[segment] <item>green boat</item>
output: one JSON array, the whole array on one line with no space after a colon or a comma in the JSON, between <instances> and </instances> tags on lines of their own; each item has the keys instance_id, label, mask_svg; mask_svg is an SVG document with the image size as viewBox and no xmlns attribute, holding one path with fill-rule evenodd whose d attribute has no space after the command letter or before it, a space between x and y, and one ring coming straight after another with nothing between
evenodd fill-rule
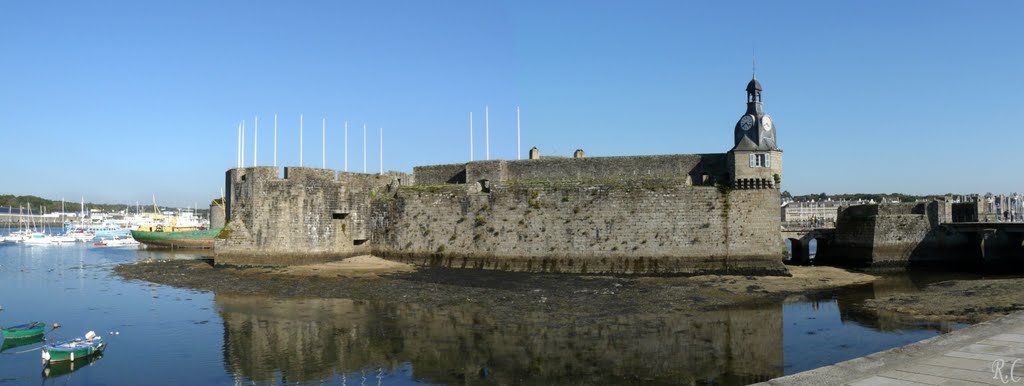
<instances>
[{"instance_id":1,"label":"green boat","mask_svg":"<svg viewBox=\"0 0 1024 386\"><path fill-rule=\"evenodd\" d=\"M106 343L91 330L82 337L79 337L72 340L57 343L45 344L42 348L42 358L44 363L48 363L68 361L73 361L101 353L106 348Z\"/></svg>"},{"instance_id":2,"label":"green boat","mask_svg":"<svg viewBox=\"0 0 1024 386\"><path fill-rule=\"evenodd\" d=\"M45 328L45 323L36 321L38 322L33 322L10 327L2 329L2 335L5 340L26 339L41 336L44 334Z\"/></svg>"},{"instance_id":3,"label":"green boat","mask_svg":"<svg viewBox=\"0 0 1024 386\"><path fill-rule=\"evenodd\" d=\"M151 231L135 230L131 231L132 237L136 240L150 247L178 249L180 248L191 249L212 249L216 237L220 232L222 228L212 228L214 229L183 231Z\"/></svg>"}]
</instances>

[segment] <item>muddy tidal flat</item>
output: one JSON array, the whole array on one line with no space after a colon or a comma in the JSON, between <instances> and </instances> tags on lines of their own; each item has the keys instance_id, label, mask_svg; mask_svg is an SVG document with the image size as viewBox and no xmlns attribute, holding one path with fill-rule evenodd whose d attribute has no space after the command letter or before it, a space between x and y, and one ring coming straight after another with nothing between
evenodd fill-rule
<instances>
[{"instance_id":1,"label":"muddy tidal flat","mask_svg":"<svg viewBox=\"0 0 1024 386\"><path fill-rule=\"evenodd\" d=\"M523 273L414 267L367 255L329 263L271 268L214 266L207 260L141 257L112 266L111 277L129 287L147 288L147 292L187 293L213 297L211 301L181 301L185 305L216 314L222 339L190 344L193 349L222 356L225 375L245 382L346 384L355 377L384 384L689 384L745 385L846 360L925 339L964 326L942 320L907 320L888 312L865 312L864 301L890 294L918 291L922 284L911 275L877 276L828 267L790 267L791 277L765 277L710 275L690 277L629 277ZM154 301L177 300L182 296L152 295ZM157 313L165 306L151 306Z\"/></svg>"},{"instance_id":2,"label":"muddy tidal flat","mask_svg":"<svg viewBox=\"0 0 1024 386\"><path fill-rule=\"evenodd\" d=\"M880 312L890 312L920 319L945 320L972 323L987 321L1024 309L1024 278L1000 278L998 279L964 280L948 280L929 284L917 292L897 293L870 299L865 302L865 307Z\"/></svg>"},{"instance_id":3,"label":"muddy tidal flat","mask_svg":"<svg viewBox=\"0 0 1024 386\"><path fill-rule=\"evenodd\" d=\"M182 288L248 295L268 295L286 297L344 298L353 300L410 302L428 306L451 305L478 305L497 311L496 315L512 318L529 311L556 312L579 317L595 317L666 311L698 312L736 305L782 300L786 298L840 287L872 282L875 276L829 267L790 267L792 277L766 277L709 275L689 277L622 277L502 272L496 271L412 267L369 256L361 256L333 263L275 268L249 268L215 267L203 260L165 260L141 261L116 267L114 272L127 279L136 279Z\"/></svg>"}]
</instances>

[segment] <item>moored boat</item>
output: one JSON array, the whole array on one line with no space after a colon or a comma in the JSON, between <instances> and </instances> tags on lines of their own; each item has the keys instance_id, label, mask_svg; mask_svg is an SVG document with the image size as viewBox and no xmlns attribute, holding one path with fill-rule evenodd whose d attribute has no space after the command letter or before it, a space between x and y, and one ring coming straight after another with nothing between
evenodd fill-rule
<instances>
[{"instance_id":1,"label":"moored boat","mask_svg":"<svg viewBox=\"0 0 1024 386\"><path fill-rule=\"evenodd\" d=\"M138 246L140 243L132 238L129 234L128 236L117 236L113 238L109 239L103 239L99 241L93 244L97 246L116 247L133 246Z\"/></svg>"},{"instance_id":2,"label":"moored boat","mask_svg":"<svg viewBox=\"0 0 1024 386\"><path fill-rule=\"evenodd\" d=\"M45 324L42 322L33 322L1 329L4 340L23 339L27 339L42 336L45 330Z\"/></svg>"},{"instance_id":3,"label":"moored boat","mask_svg":"<svg viewBox=\"0 0 1024 386\"><path fill-rule=\"evenodd\" d=\"M105 349L106 344L101 337L96 335L94 331L89 331L83 336L67 341L49 344L45 344L42 348L42 358L45 363L72 361L100 353Z\"/></svg>"},{"instance_id":4,"label":"moored boat","mask_svg":"<svg viewBox=\"0 0 1024 386\"><path fill-rule=\"evenodd\" d=\"M215 238L220 232L222 228L216 228L212 229L184 231L155 231L135 230L131 232L133 238L137 241L147 245L147 247L165 248L180 249L178 248L197 249L209 249L213 248Z\"/></svg>"}]
</instances>

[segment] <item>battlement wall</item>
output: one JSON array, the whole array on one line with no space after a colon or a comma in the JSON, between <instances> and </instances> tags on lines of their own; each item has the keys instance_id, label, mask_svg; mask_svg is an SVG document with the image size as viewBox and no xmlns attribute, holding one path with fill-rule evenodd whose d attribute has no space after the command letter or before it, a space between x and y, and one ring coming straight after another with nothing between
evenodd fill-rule
<instances>
[{"instance_id":1,"label":"battlement wall","mask_svg":"<svg viewBox=\"0 0 1024 386\"><path fill-rule=\"evenodd\" d=\"M820 257L822 262L845 265L869 265L873 267L904 267L913 263L955 261L962 258L961 254L966 241L963 235L941 226L952 218L952 204L946 201L935 200L930 202L858 205L839 209L834 240L827 248L829 253Z\"/></svg>"},{"instance_id":2,"label":"battlement wall","mask_svg":"<svg viewBox=\"0 0 1024 386\"><path fill-rule=\"evenodd\" d=\"M412 169L416 184L426 185L447 184L462 184L466 183L466 164L448 164L444 165L417 166Z\"/></svg>"},{"instance_id":3,"label":"battlement wall","mask_svg":"<svg viewBox=\"0 0 1024 386\"><path fill-rule=\"evenodd\" d=\"M565 180L652 177L664 177L669 178L688 177L692 184L712 184L717 181L727 181L728 175L726 154L687 154L681 155L628 156L575 158L548 158L512 161L504 160L476 161L463 164L434 165L414 168L415 182L422 185L475 183L484 180L495 182L526 180Z\"/></svg>"},{"instance_id":4,"label":"battlement wall","mask_svg":"<svg viewBox=\"0 0 1024 386\"><path fill-rule=\"evenodd\" d=\"M711 273L787 274L782 262L783 251L778 212L779 192L775 190L730 191L712 187L687 185L685 177L672 179L646 178L621 178L612 183L569 182L555 181L494 183L488 193L473 193L455 186L402 187L395 196L374 201L371 242L374 254L390 259L424 265L516 271L636 274L688 274Z\"/></svg>"},{"instance_id":5,"label":"battlement wall","mask_svg":"<svg viewBox=\"0 0 1024 386\"><path fill-rule=\"evenodd\" d=\"M231 169L226 174L226 200L228 204L227 224L215 244L216 261L220 263L250 265L273 265L330 260L368 252L368 246L364 245L368 237L366 220L371 196L396 188L402 179L411 179L407 174L391 173L383 175L341 172L326 169L286 167L282 178L277 167L251 167L242 169Z\"/></svg>"}]
</instances>

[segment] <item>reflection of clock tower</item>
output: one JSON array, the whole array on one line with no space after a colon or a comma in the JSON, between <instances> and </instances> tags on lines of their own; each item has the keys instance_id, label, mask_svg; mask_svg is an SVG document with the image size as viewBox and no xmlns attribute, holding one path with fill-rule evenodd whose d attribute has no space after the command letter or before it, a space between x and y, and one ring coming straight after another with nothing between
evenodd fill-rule
<instances>
[{"instance_id":1,"label":"reflection of clock tower","mask_svg":"<svg viewBox=\"0 0 1024 386\"><path fill-rule=\"evenodd\" d=\"M764 113L762 103L762 88L755 76L747 85L747 111L738 121L734 130L735 143L728 157L731 180L734 188L741 189L778 189L781 182L782 168L782 151L777 147L775 133L776 129L770 117Z\"/></svg>"}]
</instances>

